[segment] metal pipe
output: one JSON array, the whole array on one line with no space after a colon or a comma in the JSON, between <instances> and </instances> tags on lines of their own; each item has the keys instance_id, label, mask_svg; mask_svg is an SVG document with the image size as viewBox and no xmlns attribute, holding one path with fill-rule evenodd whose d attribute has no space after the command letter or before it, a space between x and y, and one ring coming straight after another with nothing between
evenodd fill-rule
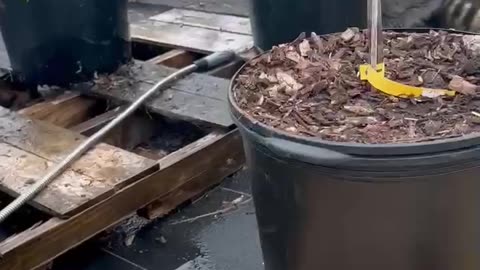
<instances>
[{"instance_id":1,"label":"metal pipe","mask_svg":"<svg viewBox=\"0 0 480 270\"><path fill-rule=\"evenodd\" d=\"M163 79L156 84L141 96L119 115L104 127L88 138L64 159L56 165L41 179L33 184L31 189L22 194L0 211L0 223L4 221L14 212L30 200L37 194L49 185L52 181L66 170L74 162L92 147L96 145L105 135L129 116L145 102L150 97L165 85L197 70L203 70L210 69L232 60L236 56L232 51L215 53L197 61L192 64L177 71Z\"/></svg>"},{"instance_id":2,"label":"metal pipe","mask_svg":"<svg viewBox=\"0 0 480 270\"><path fill-rule=\"evenodd\" d=\"M378 65L384 62L383 55L383 36L382 29L383 31L382 18L382 9L380 0L368 0L368 25L370 41L370 63L373 68L377 70L379 69Z\"/></svg>"}]
</instances>

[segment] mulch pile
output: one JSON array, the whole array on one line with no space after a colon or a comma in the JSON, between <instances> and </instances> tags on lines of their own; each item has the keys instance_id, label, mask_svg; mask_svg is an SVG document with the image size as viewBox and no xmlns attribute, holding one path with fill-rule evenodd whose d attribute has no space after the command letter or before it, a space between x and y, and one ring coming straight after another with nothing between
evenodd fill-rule
<instances>
[{"instance_id":1,"label":"mulch pile","mask_svg":"<svg viewBox=\"0 0 480 270\"><path fill-rule=\"evenodd\" d=\"M480 36L466 36L444 32L414 33L384 32L384 54L388 78L405 84L433 88L451 89L457 91L456 97L416 98L396 98L371 89L367 83L359 80L357 67L369 61L368 40L366 33L353 28L342 33L323 37L314 34L306 39L300 38L291 43L274 47L272 51L253 60L244 68L236 80L234 90L234 99L243 111L262 123L293 134L340 142L377 143L399 143L428 141L459 136L480 131Z\"/></svg>"}]
</instances>

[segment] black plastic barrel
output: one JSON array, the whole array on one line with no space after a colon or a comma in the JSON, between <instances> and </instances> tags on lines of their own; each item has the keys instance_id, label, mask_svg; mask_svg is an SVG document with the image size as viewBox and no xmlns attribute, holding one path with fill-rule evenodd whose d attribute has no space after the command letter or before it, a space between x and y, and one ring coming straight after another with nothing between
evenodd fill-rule
<instances>
[{"instance_id":1,"label":"black plastic barrel","mask_svg":"<svg viewBox=\"0 0 480 270\"><path fill-rule=\"evenodd\" d=\"M251 0L251 10L250 15L255 44L259 47L264 50L270 49L273 45L289 42L296 38L302 32L322 34L332 33L344 31L347 27L362 27L366 26L367 18L367 0Z\"/></svg>"},{"instance_id":2,"label":"black plastic barrel","mask_svg":"<svg viewBox=\"0 0 480 270\"><path fill-rule=\"evenodd\" d=\"M0 25L15 78L22 83L29 85L45 84L64 85L74 82L90 79L96 73L111 72L130 59L129 27L127 13L127 0L0 0Z\"/></svg>"},{"instance_id":3,"label":"black plastic barrel","mask_svg":"<svg viewBox=\"0 0 480 270\"><path fill-rule=\"evenodd\" d=\"M250 117L237 106L230 89L229 99L232 115L242 134L248 167L252 175L252 187L261 242L266 270L313 270L320 269L343 270L363 269L376 270L480 270L480 136L476 134L454 139L448 139L425 143L376 145L330 142L314 138L295 136L264 125Z\"/></svg>"}]
</instances>

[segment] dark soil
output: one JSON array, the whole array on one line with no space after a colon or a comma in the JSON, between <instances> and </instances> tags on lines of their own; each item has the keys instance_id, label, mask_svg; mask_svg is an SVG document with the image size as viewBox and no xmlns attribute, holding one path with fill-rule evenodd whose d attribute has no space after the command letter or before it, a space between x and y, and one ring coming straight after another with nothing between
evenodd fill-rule
<instances>
[{"instance_id":1,"label":"dark soil","mask_svg":"<svg viewBox=\"0 0 480 270\"><path fill-rule=\"evenodd\" d=\"M234 91L234 98L240 108L257 120L267 125L293 134L320 138L331 141L369 143L398 143L427 141L460 136L480 131L480 81L480 63L479 36L466 36L432 31L426 34L385 32L384 52L388 78L403 83L416 86L450 89L458 91L456 97L418 98L398 98L386 95L371 88L357 76L359 65L368 63L368 41L366 34L355 29L350 29L341 34L320 38L312 33L312 37L276 47L272 51L253 60L244 69L236 80Z\"/></svg>"}]
</instances>

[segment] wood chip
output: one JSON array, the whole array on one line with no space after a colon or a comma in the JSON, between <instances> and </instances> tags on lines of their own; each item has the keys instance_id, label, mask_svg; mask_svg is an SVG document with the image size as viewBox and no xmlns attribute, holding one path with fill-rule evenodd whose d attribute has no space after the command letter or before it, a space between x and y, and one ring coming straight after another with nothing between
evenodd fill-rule
<instances>
[{"instance_id":1,"label":"wood chip","mask_svg":"<svg viewBox=\"0 0 480 270\"><path fill-rule=\"evenodd\" d=\"M352 40L359 31L359 29L357 28L349 28L341 34L341 38L346 42Z\"/></svg>"},{"instance_id":2,"label":"wood chip","mask_svg":"<svg viewBox=\"0 0 480 270\"><path fill-rule=\"evenodd\" d=\"M298 129L297 131L297 128L293 127L288 127L286 130L286 131L294 133L297 133Z\"/></svg>"},{"instance_id":3,"label":"wood chip","mask_svg":"<svg viewBox=\"0 0 480 270\"><path fill-rule=\"evenodd\" d=\"M450 81L449 86L450 89L463 94L472 96L476 95L476 91L480 88L478 86L471 83L467 81L463 78L459 76L455 75L457 76L453 76L452 80Z\"/></svg>"},{"instance_id":4,"label":"wood chip","mask_svg":"<svg viewBox=\"0 0 480 270\"><path fill-rule=\"evenodd\" d=\"M314 32L311 33L311 38L314 43L315 44L317 48L316 49L320 52L322 52L324 48L324 44L322 39Z\"/></svg>"},{"instance_id":5,"label":"wood chip","mask_svg":"<svg viewBox=\"0 0 480 270\"><path fill-rule=\"evenodd\" d=\"M259 78L263 80L263 79L268 81L272 83L277 83L278 81L276 77L274 76L268 75L264 72L260 74Z\"/></svg>"},{"instance_id":6,"label":"wood chip","mask_svg":"<svg viewBox=\"0 0 480 270\"><path fill-rule=\"evenodd\" d=\"M370 108L358 105L348 106L347 105L343 108L347 111L353 113L357 115L366 116L370 115L374 113L374 110Z\"/></svg>"},{"instance_id":7,"label":"wood chip","mask_svg":"<svg viewBox=\"0 0 480 270\"><path fill-rule=\"evenodd\" d=\"M286 58L293 61L297 63L300 63L302 61L302 57L295 51L290 51L286 53Z\"/></svg>"},{"instance_id":8,"label":"wood chip","mask_svg":"<svg viewBox=\"0 0 480 270\"><path fill-rule=\"evenodd\" d=\"M278 72L276 75L279 82L281 82L284 87L285 85L285 93L291 96L292 96L298 92L302 87L303 89L303 85L299 83L290 75L284 72Z\"/></svg>"},{"instance_id":9,"label":"wood chip","mask_svg":"<svg viewBox=\"0 0 480 270\"><path fill-rule=\"evenodd\" d=\"M305 39L305 40L302 41L299 46L299 49L301 56L305 57L309 55L307 54L312 51L309 41Z\"/></svg>"},{"instance_id":10,"label":"wood chip","mask_svg":"<svg viewBox=\"0 0 480 270\"><path fill-rule=\"evenodd\" d=\"M480 55L480 35L467 35L463 36L463 41L466 47L470 49L476 55Z\"/></svg>"},{"instance_id":11,"label":"wood chip","mask_svg":"<svg viewBox=\"0 0 480 270\"><path fill-rule=\"evenodd\" d=\"M275 98L278 96L278 93L281 87L280 85L275 85L267 89L267 93L268 92L270 97Z\"/></svg>"}]
</instances>

